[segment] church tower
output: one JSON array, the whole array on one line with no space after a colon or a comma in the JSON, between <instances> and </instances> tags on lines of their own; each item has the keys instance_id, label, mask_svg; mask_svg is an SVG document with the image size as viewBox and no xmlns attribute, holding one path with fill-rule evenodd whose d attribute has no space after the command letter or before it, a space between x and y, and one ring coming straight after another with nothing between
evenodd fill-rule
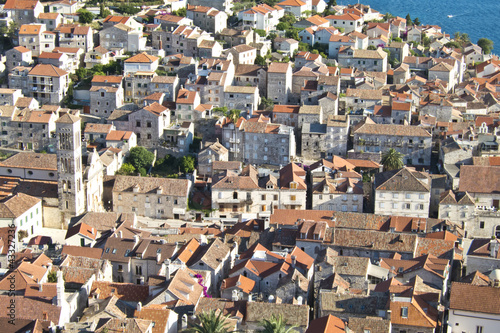
<instances>
[{"instance_id":1,"label":"church tower","mask_svg":"<svg viewBox=\"0 0 500 333\"><path fill-rule=\"evenodd\" d=\"M65 114L56 121L57 149L58 187L59 208L66 222L70 217L82 214L85 210L85 192L83 184L82 167L81 128L81 121L79 117L68 114Z\"/></svg>"}]
</instances>

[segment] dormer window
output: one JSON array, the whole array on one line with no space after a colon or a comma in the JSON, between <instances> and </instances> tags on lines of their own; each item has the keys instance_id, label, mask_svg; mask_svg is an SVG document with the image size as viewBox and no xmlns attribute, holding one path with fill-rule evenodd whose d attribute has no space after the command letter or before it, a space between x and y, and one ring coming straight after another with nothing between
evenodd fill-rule
<instances>
[{"instance_id":1,"label":"dormer window","mask_svg":"<svg viewBox=\"0 0 500 333\"><path fill-rule=\"evenodd\" d=\"M401 310L401 317L404 318L408 318L408 307L402 307Z\"/></svg>"},{"instance_id":2,"label":"dormer window","mask_svg":"<svg viewBox=\"0 0 500 333\"><path fill-rule=\"evenodd\" d=\"M290 189L297 189L297 183L295 182L290 182Z\"/></svg>"}]
</instances>

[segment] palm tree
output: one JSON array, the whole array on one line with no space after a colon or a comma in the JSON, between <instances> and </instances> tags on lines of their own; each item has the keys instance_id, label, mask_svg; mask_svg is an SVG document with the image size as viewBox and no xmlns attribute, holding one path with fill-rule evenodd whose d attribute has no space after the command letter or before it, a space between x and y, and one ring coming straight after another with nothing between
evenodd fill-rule
<instances>
[{"instance_id":1,"label":"palm tree","mask_svg":"<svg viewBox=\"0 0 500 333\"><path fill-rule=\"evenodd\" d=\"M270 319L268 319L263 320L260 324L265 328L260 332L263 333L287 333L294 332L296 327L295 325L290 325L288 329L286 328L287 326L287 321L283 319L282 315L276 316L277 315L272 315Z\"/></svg>"},{"instance_id":2,"label":"palm tree","mask_svg":"<svg viewBox=\"0 0 500 333\"><path fill-rule=\"evenodd\" d=\"M382 157L381 162L383 164L385 172L386 171L388 171L402 168L404 166L403 159L403 154L399 152L392 148L391 148L385 152Z\"/></svg>"},{"instance_id":3,"label":"palm tree","mask_svg":"<svg viewBox=\"0 0 500 333\"><path fill-rule=\"evenodd\" d=\"M197 316L200 322L199 324L194 324L193 327L187 329L182 332L188 333L230 333L236 331L230 331L229 328L230 324L227 320L228 316L223 316L221 311L217 314L214 310L207 312L203 312L198 315Z\"/></svg>"}]
</instances>

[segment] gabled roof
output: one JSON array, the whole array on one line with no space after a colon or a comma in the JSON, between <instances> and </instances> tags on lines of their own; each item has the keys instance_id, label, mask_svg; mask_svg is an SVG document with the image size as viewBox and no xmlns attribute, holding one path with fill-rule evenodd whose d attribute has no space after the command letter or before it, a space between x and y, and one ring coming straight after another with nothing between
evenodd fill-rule
<instances>
[{"instance_id":1,"label":"gabled roof","mask_svg":"<svg viewBox=\"0 0 500 333\"><path fill-rule=\"evenodd\" d=\"M240 275L237 276L231 277L230 277L223 280L220 289L222 290L230 288L235 288L243 290L241 291L248 294L251 293L254 288L256 283L252 280L244 276Z\"/></svg>"},{"instance_id":2,"label":"gabled roof","mask_svg":"<svg viewBox=\"0 0 500 333\"><path fill-rule=\"evenodd\" d=\"M38 0L7 0L3 8L5 10L33 10L36 6L36 5L40 3Z\"/></svg>"},{"instance_id":3,"label":"gabled roof","mask_svg":"<svg viewBox=\"0 0 500 333\"><path fill-rule=\"evenodd\" d=\"M500 315L500 288L485 286L480 286L456 282L452 282L450 297L450 309L455 310L459 310L471 312L493 314Z\"/></svg>"},{"instance_id":4,"label":"gabled roof","mask_svg":"<svg viewBox=\"0 0 500 333\"><path fill-rule=\"evenodd\" d=\"M150 55L145 52L138 54L129 58L124 61L126 63L153 63L159 59L158 57L151 55Z\"/></svg>"},{"instance_id":5,"label":"gabled roof","mask_svg":"<svg viewBox=\"0 0 500 333\"><path fill-rule=\"evenodd\" d=\"M405 167L404 168L396 170L389 171L375 175L375 182L376 190L393 191L430 192L430 180L427 174L413 171ZM422 179L427 179L427 183L423 182Z\"/></svg>"},{"instance_id":6,"label":"gabled roof","mask_svg":"<svg viewBox=\"0 0 500 333\"><path fill-rule=\"evenodd\" d=\"M341 333L345 332L345 324L343 320L330 314L324 317L318 318L310 322L309 326L305 333Z\"/></svg>"},{"instance_id":7,"label":"gabled roof","mask_svg":"<svg viewBox=\"0 0 500 333\"><path fill-rule=\"evenodd\" d=\"M55 77L61 77L69 74L68 73L68 72L52 65L50 64L38 64L29 71L28 75L46 76Z\"/></svg>"}]
</instances>

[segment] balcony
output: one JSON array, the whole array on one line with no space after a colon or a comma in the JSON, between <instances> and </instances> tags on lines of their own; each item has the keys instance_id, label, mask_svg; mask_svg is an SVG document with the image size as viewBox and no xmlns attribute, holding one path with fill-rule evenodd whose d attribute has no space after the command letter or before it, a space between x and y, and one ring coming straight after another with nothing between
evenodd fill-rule
<instances>
[{"instance_id":1,"label":"balcony","mask_svg":"<svg viewBox=\"0 0 500 333\"><path fill-rule=\"evenodd\" d=\"M220 198L215 200L220 204L225 204L223 203L232 204L238 204L242 203L246 201L246 199L240 198L242 199L235 198L237 199L231 198Z\"/></svg>"},{"instance_id":2,"label":"balcony","mask_svg":"<svg viewBox=\"0 0 500 333\"><path fill-rule=\"evenodd\" d=\"M402 146L402 142L396 142L393 144L397 147L401 147Z\"/></svg>"},{"instance_id":3,"label":"balcony","mask_svg":"<svg viewBox=\"0 0 500 333\"><path fill-rule=\"evenodd\" d=\"M425 144L423 143L419 143L418 146L418 148L425 148Z\"/></svg>"},{"instance_id":4,"label":"balcony","mask_svg":"<svg viewBox=\"0 0 500 333\"><path fill-rule=\"evenodd\" d=\"M231 147L230 150L230 152L235 153L239 153L240 151L240 149L239 148Z\"/></svg>"},{"instance_id":5,"label":"balcony","mask_svg":"<svg viewBox=\"0 0 500 333\"><path fill-rule=\"evenodd\" d=\"M409 148L413 148L414 146L414 144L412 143L408 143L407 146Z\"/></svg>"},{"instance_id":6,"label":"balcony","mask_svg":"<svg viewBox=\"0 0 500 333\"><path fill-rule=\"evenodd\" d=\"M240 139L235 138L231 138L230 137L229 142L234 144L235 143L240 143Z\"/></svg>"}]
</instances>

